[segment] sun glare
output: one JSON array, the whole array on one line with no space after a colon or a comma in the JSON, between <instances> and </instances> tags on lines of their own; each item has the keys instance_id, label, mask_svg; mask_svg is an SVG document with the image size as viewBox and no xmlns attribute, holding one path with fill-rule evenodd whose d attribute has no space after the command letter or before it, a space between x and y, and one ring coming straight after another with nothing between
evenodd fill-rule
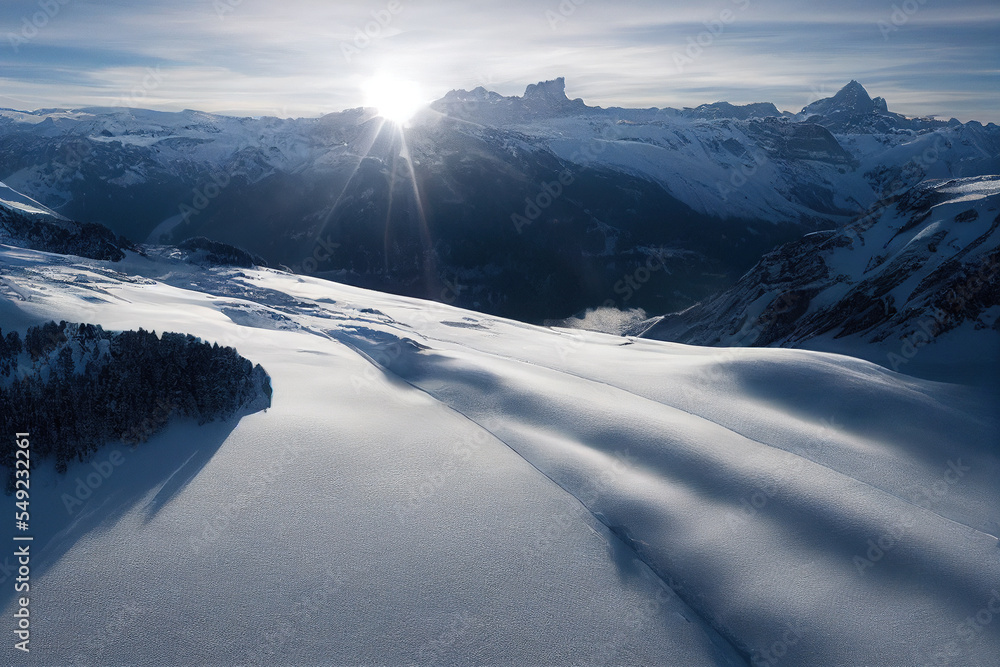
<instances>
[{"instance_id":1,"label":"sun glare","mask_svg":"<svg viewBox=\"0 0 1000 667\"><path fill-rule=\"evenodd\" d=\"M425 104L420 87L416 82L382 74L374 77L367 82L364 87L365 101L365 106L374 107L383 118L398 125L402 125L409 121Z\"/></svg>"}]
</instances>

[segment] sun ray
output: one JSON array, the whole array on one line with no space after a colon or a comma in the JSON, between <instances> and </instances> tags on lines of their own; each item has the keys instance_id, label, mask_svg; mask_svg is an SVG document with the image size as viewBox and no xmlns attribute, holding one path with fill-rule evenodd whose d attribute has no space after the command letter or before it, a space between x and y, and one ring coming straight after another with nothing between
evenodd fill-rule
<instances>
[{"instance_id":1,"label":"sun ray","mask_svg":"<svg viewBox=\"0 0 1000 667\"><path fill-rule=\"evenodd\" d=\"M408 168L418 216L419 229L423 251L425 281L429 288L437 282L436 264L434 260L433 245L425 211L416 176L415 167L404 130L400 126L399 133L401 141L401 150L400 155L405 161Z\"/></svg>"},{"instance_id":2,"label":"sun ray","mask_svg":"<svg viewBox=\"0 0 1000 667\"><path fill-rule=\"evenodd\" d=\"M378 119L378 126L372 134L363 151L359 151L357 160L350 175L346 180L340 192L324 218L323 223L317 229L316 237L313 242L318 243L334 215L348 189L356 176L364 159L371 155L371 151L384 128L386 124L386 119Z\"/></svg>"}]
</instances>

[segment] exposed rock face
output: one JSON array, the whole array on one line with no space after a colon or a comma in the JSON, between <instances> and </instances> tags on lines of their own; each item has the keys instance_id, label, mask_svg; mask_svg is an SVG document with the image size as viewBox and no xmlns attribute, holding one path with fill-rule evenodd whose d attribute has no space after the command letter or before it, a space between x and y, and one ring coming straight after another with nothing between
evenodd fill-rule
<instances>
[{"instance_id":1,"label":"exposed rock face","mask_svg":"<svg viewBox=\"0 0 1000 667\"><path fill-rule=\"evenodd\" d=\"M854 162L851 155L840 145L832 133L821 125L809 123L800 123L796 124L781 122L771 117L752 121L748 125L748 132L768 153L774 159L790 158L797 160L810 160L845 166L850 166Z\"/></svg>"},{"instance_id":2,"label":"exposed rock face","mask_svg":"<svg viewBox=\"0 0 1000 667\"><path fill-rule=\"evenodd\" d=\"M858 81L853 80L832 97L819 100L809 105L803 109L802 113L808 115L832 116L838 114L857 116L869 114L875 110L875 104L864 87Z\"/></svg>"},{"instance_id":3,"label":"exposed rock face","mask_svg":"<svg viewBox=\"0 0 1000 667\"><path fill-rule=\"evenodd\" d=\"M771 103L754 103L743 105L734 105L727 102L717 102L715 103L701 105L693 109L685 109L685 115L693 117L712 120L726 118L742 120L753 118L780 117L784 115Z\"/></svg>"},{"instance_id":4,"label":"exposed rock face","mask_svg":"<svg viewBox=\"0 0 1000 667\"><path fill-rule=\"evenodd\" d=\"M819 337L838 339L855 336L869 343L905 341L915 334L929 340L962 327L977 331L1000 326L1000 176L930 182L895 200L883 202L844 230L814 233L765 255L734 287L687 310L647 322L642 336L700 345L797 346Z\"/></svg>"},{"instance_id":5,"label":"exposed rock face","mask_svg":"<svg viewBox=\"0 0 1000 667\"><path fill-rule=\"evenodd\" d=\"M487 121L492 123L503 124L572 115L586 112L590 109L582 99L569 100L565 91L566 84L563 76L553 80L528 85L523 97L505 97L480 87L472 91L450 91L445 97L430 106L434 110L454 118L463 118L480 122Z\"/></svg>"},{"instance_id":6,"label":"exposed rock face","mask_svg":"<svg viewBox=\"0 0 1000 667\"><path fill-rule=\"evenodd\" d=\"M45 215L31 215L0 207L0 243L4 243L43 251L102 260L119 261L125 257L125 250L134 248L133 244L100 224L78 222Z\"/></svg>"}]
</instances>

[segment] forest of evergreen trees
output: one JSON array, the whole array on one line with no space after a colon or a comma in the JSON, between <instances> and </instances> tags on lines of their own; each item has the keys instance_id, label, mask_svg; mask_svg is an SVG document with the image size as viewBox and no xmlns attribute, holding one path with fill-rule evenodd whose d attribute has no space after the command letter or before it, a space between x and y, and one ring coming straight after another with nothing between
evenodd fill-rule
<instances>
[{"instance_id":1,"label":"forest of evergreen trees","mask_svg":"<svg viewBox=\"0 0 1000 667\"><path fill-rule=\"evenodd\" d=\"M234 348L204 343L190 335L139 331L109 332L95 325L51 322L29 329L23 339L15 332L0 335L0 432L4 434L0 464L8 469L12 485L16 432L31 432L32 460L54 458L57 469L63 472L72 459L83 461L102 446L111 443L139 444L164 428L173 416L195 418L200 423L229 418L246 409L269 407L271 398L270 380L263 368L240 356Z\"/></svg>"},{"instance_id":2,"label":"forest of evergreen trees","mask_svg":"<svg viewBox=\"0 0 1000 667\"><path fill-rule=\"evenodd\" d=\"M11 243L17 246L55 253L81 256L100 260L119 261L125 257L125 250L136 250L135 245L101 224L52 219L41 216L30 216L21 214L11 210L0 208L0 238L4 239L3 243Z\"/></svg>"}]
</instances>

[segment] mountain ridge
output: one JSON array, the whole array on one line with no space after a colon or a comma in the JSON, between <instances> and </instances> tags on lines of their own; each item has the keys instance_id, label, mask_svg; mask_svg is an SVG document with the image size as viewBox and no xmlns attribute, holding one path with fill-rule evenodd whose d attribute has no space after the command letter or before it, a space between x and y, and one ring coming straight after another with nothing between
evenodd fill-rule
<instances>
[{"instance_id":1,"label":"mountain ridge","mask_svg":"<svg viewBox=\"0 0 1000 667\"><path fill-rule=\"evenodd\" d=\"M561 318L603 302L659 313L682 309L732 284L769 249L807 233L848 224L878 200L930 178L946 179L1000 173L1000 127L898 118L879 111L797 117L764 102L739 107L720 102L686 110L598 108L567 97L564 78L530 85L521 97L506 97L484 89L451 92L400 132L367 109L354 109L309 119L239 118L193 112L169 113L138 110L62 111L46 115L0 112L0 179L67 218L101 223L135 242L174 243L196 236L240 247L276 266L397 293L440 300L532 322ZM662 267L642 290L621 289L621 283L651 262ZM858 83L855 98L868 98Z\"/></svg>"},{"instance_id":2,"label":"mountain ridge","mask_svg":"<svg viewBox=\"0 0 1000 667\"><path fill-rule=\"evenodd\" d=\"M920 373L923 366L934 372L946 368L958 345L980 349L980 371L994 374L1000 355L1000 175L975 178L927 182L902 195L879 203L866 215L843 229L815 233L771 251L731 288L684 311L648 320L631 331L646 337L698 345L778 347L847 351L897 370Z\"/></svg>"}]
</instances>

